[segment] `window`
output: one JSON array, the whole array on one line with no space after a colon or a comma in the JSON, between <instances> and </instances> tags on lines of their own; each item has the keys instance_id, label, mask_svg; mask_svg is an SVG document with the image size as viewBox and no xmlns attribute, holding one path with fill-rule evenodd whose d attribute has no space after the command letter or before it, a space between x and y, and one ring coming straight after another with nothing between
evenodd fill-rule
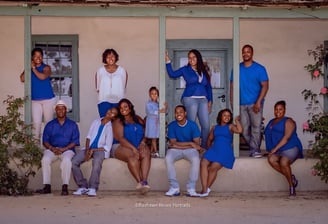
<instances>
[{"instance_id":1,"label":"window","mask_svg":"<svg viewBox=\"0 0 328 224\"><path fill-rule=\"evenodd\" d=\"M65 101L68 107L67 114L68 117L78 122L80 118L79 113L79 89L78 64L78 35L32 35L32 48L38 47L44 50L44 54L43 61L50 66L52 71L51 80L53 89L58 101L60 99Z\"/></svg>"}]
</instances>

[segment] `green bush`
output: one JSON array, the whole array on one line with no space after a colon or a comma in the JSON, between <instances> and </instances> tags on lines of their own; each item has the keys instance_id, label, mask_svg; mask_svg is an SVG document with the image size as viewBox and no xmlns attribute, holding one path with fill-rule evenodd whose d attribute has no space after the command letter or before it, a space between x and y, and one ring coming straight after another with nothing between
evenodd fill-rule
<instances>
[{"instance_id":1,"label":"green bush","mask_svg":"<svg viewBox=\"0 0 328 224\"><path fill-rule=\"evenodd\" d=\"M36 174L35 170L41 168L41 162L42 154L39 141L34 138L32 134L32 125L26 125L22 119L22 115L20 111L24 105L25 99L21 98L14 98L12 95L2 102L6 105L6 114L0 116L0 195L27 195L33 193L28 189L29 177Z\"/></svg>"},{"instance_id":2,"label":"green bush","mask_svg":"<svg viewBox=\"0 0 328 224\"><path fill-rule=\"evenodd\" d=\"M312 174L320 177L326 184L328 181L328 115L320 104L318 97L327 98L328 94L327 87L322 87L318 94L309 89L305 89L301 92L306 102L308 102L307 110L309 111L309 118L303 125L303 132L309 132L314 134L314 141L310 142L311 150L308 151L308 156L314 157L319 159L317 163L313 166ZM312 56L314 60L314 64L309 64L304 67L311 75L311 79L316 80L322 78L327 78L322 68L326 68L326 73L327 75L327 70L328 54L324 48L323 45L319 45L313 50L308 51L309 56Z\"/></svg>"}]
</instances>

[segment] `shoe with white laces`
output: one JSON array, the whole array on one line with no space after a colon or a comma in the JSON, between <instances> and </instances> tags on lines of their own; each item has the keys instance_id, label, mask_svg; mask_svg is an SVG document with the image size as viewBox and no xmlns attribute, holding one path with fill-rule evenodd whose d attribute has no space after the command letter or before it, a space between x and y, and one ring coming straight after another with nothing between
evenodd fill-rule
<instances>
[{"instance_id":1,"label":"shoe with white laces","mask_svg":"<svg viewBox=\"0 0 328 224\"><path fill-rule=\"evenodd\" d=\"M195 189L188 189L187 192L187 196L192 197L200 197L200 194L195 191Z\"/></svg>"},{"instance_id":2,"label":"shoe with white laces","mask_svg":"<svg viewBox=\"0 0 328 224\"><path fill-rule=\"evenodd\" d=\"M87 196L94 197L96 196L96 189L92 188L89 188L89 190L87 194L89 195Z\"/></svg>"},{"instance_id":3,"label":"shoe with white laces","mask_svg":"<svg viewBox=\"0 0 328 224\"><path fill-rule=\"evenodd\" d=\"M73 195L78 195L78 196L87 194L88 193L88 189L86 188L78 188L74 193L73 191Z\"/></svg>"},{"instance_id":4,"label":"shoe with white laces","mask_svg":"<svg viewBox=\"0 0 328 224\"><path fill-rule=\"evenodd\" d=\"M175 196L179 196L180 194L180 190L181 189L177 188L170 187L170 189L164 194L167 196L171 196L169 197Z\"/></svg>"}]
</instances>

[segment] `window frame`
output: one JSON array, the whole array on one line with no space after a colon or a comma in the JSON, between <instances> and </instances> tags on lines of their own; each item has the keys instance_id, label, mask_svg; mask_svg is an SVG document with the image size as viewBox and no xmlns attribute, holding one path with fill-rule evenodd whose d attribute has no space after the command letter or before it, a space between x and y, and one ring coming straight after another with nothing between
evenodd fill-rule
<instances>
[{"instance_id":1,"label":"window frame","mask_svg":"<svg viewBox=\"0 0 328 224\"><path fill-rule=\"evenodd\" d=\"M39 35L32 35L31 39L32 45L32 50L38 42L44 43L45 42L71 42L72 44L72 76L71 74L72 80L72 112L67 112L67 117L77 122L81 121L80 120L80 107L79 86L79 70L78 49L78 35L43 35L37 34Z\"/></svg>"}]
</instances>

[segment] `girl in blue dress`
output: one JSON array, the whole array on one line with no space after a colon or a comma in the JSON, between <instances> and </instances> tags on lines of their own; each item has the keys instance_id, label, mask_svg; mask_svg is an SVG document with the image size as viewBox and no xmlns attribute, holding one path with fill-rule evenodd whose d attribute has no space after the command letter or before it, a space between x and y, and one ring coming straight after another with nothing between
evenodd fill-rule
<instances>
[{"instance_id":1,"label":"girl in blue dress","mask_svg":"<svg viewBox=\"0 0 328 224\"><path fill-rule=\"evenodd\" d=\"M154 86L152 86L149 90L149 99L146 103L146 122L145 133L145 137L151 140L151 146L150 148L152 157L156 158L159 157L158 148L158 146L157 148L160 131L159 116L159 113L165 113L166 109L166 104L164 104L165 108L159 109L159 105L158 101L159 95L159 90Z\"/></svg>"},{"instance_id":2,"label":"girl in blue dress","mask_svg":"<svg viewBox=\"0 0 328 224\"><path fill-rule=\"evenodd\" d=\"M201 161L200 169L200 173L202 189L200 196L203 197L207 197L210 192L210 188L214 182L217 176L217 172L223 167L230 169L232 169L235 159L232 145L233 137L234 132L238 134L242 133L242 127L240 121L240 116L236 117L235 121L236 125L231 122L233 121L232 112L228 109L223 109L218 113L217 120L217 124L211 128L207 143L207 147L208 149L204 155Z\"/></svg>"}]
</instances>

